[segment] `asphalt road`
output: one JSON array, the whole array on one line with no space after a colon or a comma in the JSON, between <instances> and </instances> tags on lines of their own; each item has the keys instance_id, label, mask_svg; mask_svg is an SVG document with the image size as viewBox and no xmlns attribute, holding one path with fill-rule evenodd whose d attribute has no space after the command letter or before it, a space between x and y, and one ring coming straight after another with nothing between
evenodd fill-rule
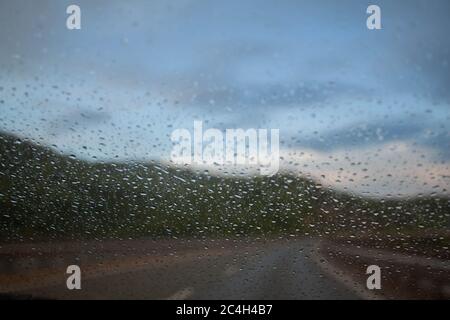
<instances>
[{"instance_id":1,"label":"asphalt road","mask_svg":"<svg viewBox=\"0 0 450 320\"><path fill-rule=\"evenodd\" d=\"M20 295L31 295L38 298L63 299L268 299L356 299L362 297L355 292L353 284L341 279L325 269L326 262L319 255L316 242L312 240L247 241L227 242L222 240L213 242L167 242L162 245L152 242L109 244L89 250L89 243L75 249L69 246L53 248L43 245L25 249L9 248L9 260L17 265L7 267L3 264L0 291ZM67 290L65 267L78 261L82 271L82 290ZM3 259L8 253L8 248L3 248L3 255ZM26 250L39 254L34 256Z\"/></svg>"}]
</instances>

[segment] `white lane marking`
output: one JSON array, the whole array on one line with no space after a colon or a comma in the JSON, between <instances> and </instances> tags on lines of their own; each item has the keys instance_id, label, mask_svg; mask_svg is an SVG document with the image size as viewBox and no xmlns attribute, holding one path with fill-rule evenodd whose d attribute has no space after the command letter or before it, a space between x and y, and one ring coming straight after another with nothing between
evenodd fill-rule
<instances>
[{"instance_id":1,"label":"white lane marking","mask_svg":"<svg viewBox=\"0 0 450 320\"><path fill-rule=\"evenodd\" d=\"M311 254L311 258L322 271L331 278L337 280L343 285L351 290L355 293L361 298L367 300L380 300L384 297L380 294L376 294L366 291L368 290L349 274L343 270L339 269L335 267L331 264L327 262L320 252L316 251ZM318 243L317 248L321 247L322 243L319 239Z\"/></svg>"},{"instance_id":2,"label":"white lane marking","mask_svg":"<svg viewBox=\"0 0 450 320\"><path fill-rule=\"evenodd\" d=\"M194 294L194 289L190 287L188 287L178 291L172 295L165 299L168 300L183 300L187 299Z\"/></svg>"}]
</instances>

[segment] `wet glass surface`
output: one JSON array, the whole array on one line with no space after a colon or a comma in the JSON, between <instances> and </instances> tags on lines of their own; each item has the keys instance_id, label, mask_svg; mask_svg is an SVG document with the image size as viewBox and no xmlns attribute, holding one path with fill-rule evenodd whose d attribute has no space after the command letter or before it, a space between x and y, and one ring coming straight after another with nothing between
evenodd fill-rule
<instances>
[{"instance_id":1,"label":"wet glass surface","mask_svg":"<svg viewBox=\"0 0 450 320\"><path fill-rule=\"evenodd\" d=\"M0 297L67 299L89 298L162 299L301 299L450 298L450 47L449 1L377 1L382 13L382 30L367 29L367 4L359 1L126 1L76 1L81 10L81 30L67 29L67 3L56 1L0 1ZM212 141L225 141L228 129L257 133L256 167L251 156L251 137L244 141L248 163L240 166L225 160L225 143L211 153ZM276 157L270 158L271 174L265 174L261 163L263 130L272 135L266 147L274 153L278 129L279 141ZM78 265L82 272L82 290L67 289L67 266ZM381 269L381 289L369 290L367 268L375 265ZM180 162L173 152L181 140L190 142ZM201 125L203 146L197 149L196 128ZM173 138L179 133L189 134L179 141ZM195 161L198 149L203 155L202 161ZM238 148L230 154L238 159Z\"/></svg>"}]
</instances>

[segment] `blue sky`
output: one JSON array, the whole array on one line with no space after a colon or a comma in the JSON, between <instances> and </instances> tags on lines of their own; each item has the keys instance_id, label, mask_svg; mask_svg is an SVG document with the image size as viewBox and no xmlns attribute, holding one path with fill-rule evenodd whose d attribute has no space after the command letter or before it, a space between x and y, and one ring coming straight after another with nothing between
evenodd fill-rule
<instances>
[{"instance_id":1,"label":"blue sky","mask_svg":"<svg viewBox=\"0 0 450 320\"><path fill-rule=\"evenodd\" d=\"M450 78L449 2L445 0L421 1L375 1L382 9L382 31L369 31L366 27L366 8L371 2L357 0L337 1L107 1L20 1L3 1L0 5L0 113L0 130L29 138L65 153L89 160L155 160L168 161L171 147L169 135L176 128L192 128L194 120L201 120L210 128L279 128L284 157L283 168L301 175L310 175L328 185L370 195L408 195L433 192L449 194ZM65 7L73 3L79 4L82 11L82 30L70 31L65 28ZM385 171L393 171L390 177L385 177Z\"/></svg>"}]
</instances>

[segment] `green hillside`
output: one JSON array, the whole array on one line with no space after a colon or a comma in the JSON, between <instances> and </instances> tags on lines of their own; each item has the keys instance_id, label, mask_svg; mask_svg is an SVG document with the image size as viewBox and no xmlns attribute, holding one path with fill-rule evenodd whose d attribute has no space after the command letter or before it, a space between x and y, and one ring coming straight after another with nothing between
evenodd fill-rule
<instances>
[{"instance_id":1,"label":"green hillside","mask_svg":"<svg viewBox=\"0 0 450 320\"><path fill-rule=\"evenodd\" d=\"M2 242L58 239L164 237L232 237L252 235L278 236L305 235L325 235L380 232L388 230L409 231L429 229L444 230L449 229L450 213L450 200L441 198L421 198L406 200L375 200L329 190L312 181L287 175L277 175L273 177L233 178L216 177L204 172L193 172L150 163L91 163L60 155L50 149L1 133L0 138L0 238Z\"/></svg>"}]
</instances>

